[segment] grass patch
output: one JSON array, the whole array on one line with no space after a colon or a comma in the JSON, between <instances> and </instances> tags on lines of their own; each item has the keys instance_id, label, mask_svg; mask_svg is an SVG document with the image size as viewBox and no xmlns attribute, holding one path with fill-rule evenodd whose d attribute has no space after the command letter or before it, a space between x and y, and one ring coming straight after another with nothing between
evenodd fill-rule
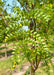
<instances>
[{"instance_id":1,"label":"grass patch","mask_svg":"<svg viewBox=\"0 0 54 75\"><path fill-rule=\"evenodd\" d=\"M39 73L41 74L39 75L54 75L54 63L48 63L48 66L43 66L38 68L36 72L36 75Z\"/></svg>"},{"instance_id":2,"label":"grass patch","mask_svg":"<svg viewBox=\"0 0 54 75\"><path fill-rule=\"evenodd\" d=\"M9 58L8 59L1 61L0 62L0 75L6 75L7 72L9 72L12 65L12 61L11 60L13 59ZM9 75L9 74L8 73L8 75Z\"/></svg>"}]
</instances>

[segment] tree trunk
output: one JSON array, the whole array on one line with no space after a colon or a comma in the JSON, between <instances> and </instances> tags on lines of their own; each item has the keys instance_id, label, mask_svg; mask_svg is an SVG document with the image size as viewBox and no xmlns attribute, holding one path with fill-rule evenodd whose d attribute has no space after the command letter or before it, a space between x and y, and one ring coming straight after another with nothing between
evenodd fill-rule
<instances>
[{"instance_id":1,"label":"tree trunk","mask_svg":"<svg viewBox=\"0 0 54 75\"><path fill-rule=\"evenodd\" d=\"M29 75L35 75L35 71L31 65L31 74Z\"/></svg>"},{"instance_id":2,"label":"tree trunk","mask_svg":"<svg viewBox=\"0 0 54 75\"><path fill-rule=\"evenodd\" d=\"M6 59L7 57L7 53L6 42L5 44L5 49L6 47L5 54Z\"/></svg>"}]
</instances>

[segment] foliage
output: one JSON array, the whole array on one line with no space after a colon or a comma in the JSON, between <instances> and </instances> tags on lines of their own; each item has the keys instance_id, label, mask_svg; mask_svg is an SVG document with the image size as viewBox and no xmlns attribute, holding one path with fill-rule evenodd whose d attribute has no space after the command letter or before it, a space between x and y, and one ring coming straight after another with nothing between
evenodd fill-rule
<instances>
[{"instance_id":1,"label":"foliage","mask_svg":"<svg viewBox=\"0 0 54 75\"><path fill-rule=\"evenodd\" d=\"M16 14L12 15L11 14L7 16L5 16L5 20L8 22L8 26L5 28L5 32L6 36L4 40L6 41L4 42L6 42L11 39L14 38L15 38L15 39L18 43L14 50L13 55L14 53L13 58L14 62L18 62L18 57L19 59L20 57L21 61L25 58L25 56L30 63L31 65L31 73L34 73L35 73L35 72L38 68L40 61L47 59L47 60L52 58L51 57L49 54L49 51L47 47L46 49L47 45L45 40L48 40L48 34L52 34L50 33L51 31L51 27L53 26L53 20L52 22L53 16L52 18L53 14L52 16L54 4L53 3L54 1L52 0L46 0L48 1L44 0L18 0L19 4L20 2L21 8L17 7L14 7L13 12ZM18 42L18 36L19 34L24 36L22 36L23 38L23 43L21 39L21 42ZM29 30L28 31L24 31L23 26L28 26ZM22 55L23 57L23 58L22 60L21 57ZM51 25L50 23L52 23L52 26ZM43 35L43 39L42 37ZM34 74L30 74L32 75ZM19 61L20 63L20 60Z\"/></svg>"}]
</instances>

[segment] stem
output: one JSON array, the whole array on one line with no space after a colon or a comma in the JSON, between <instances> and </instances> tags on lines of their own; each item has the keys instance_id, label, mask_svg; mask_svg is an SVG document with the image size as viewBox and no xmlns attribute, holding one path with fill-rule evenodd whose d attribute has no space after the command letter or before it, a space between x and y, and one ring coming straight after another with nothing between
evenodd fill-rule
<instances>
[{"instance_id":1,"label":"stem","mask_svg":"<svg viewBox=\"0 0 54 75\"><path fill-rule=\"evenodd\" d=\"M6 59L7 57L7 46L6 48L7 44L5 42L5 49L6 47L5 54Z\"/></svg>"},{"instance_id":2,"label":"stem","mask_svg":"<svg viewBox=\"0 0 54 75\"><path fill-rule=\"evenodd\" d=\"M35 75L35 71L33 67L31 65L31 75Z\"/></svg>"},{"instance_id":3,"label":"stem","mask_svg":"<svg viewBox=\"0 0 54 75\"><path fill-rule=\"evenodd\" d=\"M27 11L29 11L28 0L26 0L26 7Z\"/></svg>"}]
</instances>

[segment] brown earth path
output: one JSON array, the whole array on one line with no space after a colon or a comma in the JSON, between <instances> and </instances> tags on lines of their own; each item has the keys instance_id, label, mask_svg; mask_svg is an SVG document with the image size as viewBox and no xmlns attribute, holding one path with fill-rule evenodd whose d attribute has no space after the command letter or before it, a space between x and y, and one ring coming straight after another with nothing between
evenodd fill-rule
<instances>
[{"instance_id":1,"label":"brown earth path","mask_svg":"<svg viewBox=\"0 0 54 75\"><path fill-rule=\"evenodd\" d=\"M12 75L24 75L27 69L29 68L30 64L29 63L25 63L23 66L21 71L18 71L18 68L16 72L12 72Z\"/></svg>"}]
</instances>

